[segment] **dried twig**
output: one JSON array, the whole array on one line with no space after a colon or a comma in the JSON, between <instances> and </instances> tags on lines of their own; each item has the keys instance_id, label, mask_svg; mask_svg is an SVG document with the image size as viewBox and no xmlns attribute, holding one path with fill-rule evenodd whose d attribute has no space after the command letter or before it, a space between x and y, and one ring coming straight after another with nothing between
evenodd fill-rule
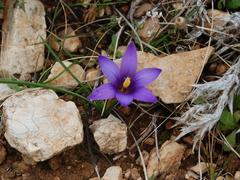
<instances>
[{"instance_id":1,"label":"dried twig","mask_svg":"<svg viewBox=\"0 0 240 180\"><path fill-rule=\"evenodd\" d=\"M138 6L143 0L133 0L131 3L130 9L128 13L128 17L130 20L132 24L134 24L133 21L133 15Z\"/></svg>"}]
</instances>

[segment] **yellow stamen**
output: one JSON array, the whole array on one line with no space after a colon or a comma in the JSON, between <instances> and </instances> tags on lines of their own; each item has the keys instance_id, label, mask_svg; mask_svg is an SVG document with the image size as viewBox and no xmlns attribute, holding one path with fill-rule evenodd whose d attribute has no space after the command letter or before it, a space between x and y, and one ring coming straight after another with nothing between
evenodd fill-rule
<instances>
[{"instance_id":1,"label":"yellow stamen","mask_svg":"<svg viewBox=\"0 0 240 180\"><path fill-rule=\"evenodd\" d=\"M123 88L128 88L130 86L131 82L131 79L132 78L128 77L124 80L123 84Z\"/></svg>"}]
</instances>

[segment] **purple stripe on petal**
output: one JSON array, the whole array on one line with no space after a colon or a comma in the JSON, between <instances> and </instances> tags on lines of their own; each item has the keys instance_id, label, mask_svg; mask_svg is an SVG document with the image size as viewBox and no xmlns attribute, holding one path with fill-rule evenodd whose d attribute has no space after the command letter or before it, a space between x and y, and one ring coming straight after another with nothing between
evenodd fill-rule
<instances>
[{"instance_id":1,"label":"purple stripe on petal","mask_svg":"<svg viewBox=\"0 0 240 180\"><path fill-rule=\"evenodd\" d=\"M134 43L132 43L134 42L130 43L125 52L122 58L121 63L120 71L123 76L126 76L133 77L136 72L137 66L137 50Z\"/></svg>"},{"instance_id":2,"label":"purple stripe on petal","mask_svg":"<svg viewBox=\"0 0 240 180\"><path fill-rule=\"evenodd\" d=\"M111 99L115 97L116 91L114 87L113 88L112 84L107 83L109 84L104 84L93 90L93 91L88 97L88 99L93 100L100 100Z\"/></svg>"},{"instance_id":3,"label":"purple stripe on petal","mask_svg":"<svg viewBox=\"0 0 240 180\"><path fill-rule=\"evenodd\" d=\"M157 78L159 75L161 71L161 69L155 68L146 68L142 70L138 72L137 72L133 79L133 84L135 88L140 87L146 86L147 85Z\"/></svg>"},{"instance_id":4,"label":"purple stripe on petal","mask_svg":"<svg viewBox=\"0 0 240 180\"><path fill-rule=\"evenodd\" d=\"M120 73L119 67L111 60L104 56L99 56L99 63L101 70L103 73L107 78L110 82L114 83L118 80Z\"/></svg>"},{"instance_id":5,"label":"purple stripe on petal","mask_svg":"<svg viewBox=\"0 0 240 180\"><path fill-rule=\"evenodd\" d=\"M146 88L143 87L143 88L136 89L134 93L133 94L134 99L139 100L137 101L148 102L154 103L157 102L157 98L155 97L151 91Z\"/></svg>"},{"instance_id":6,"label":"purple stripe on petal","mask_svg":"<svg viewBox=\"0 0 240 180\"><path fill-rule=\"evenodd\" d=\"M132 103L133 99L133 96L130 94L128 94L116 93L116 97L119 103L123 106L127 106Z\"/></svg>"}]
</instances>

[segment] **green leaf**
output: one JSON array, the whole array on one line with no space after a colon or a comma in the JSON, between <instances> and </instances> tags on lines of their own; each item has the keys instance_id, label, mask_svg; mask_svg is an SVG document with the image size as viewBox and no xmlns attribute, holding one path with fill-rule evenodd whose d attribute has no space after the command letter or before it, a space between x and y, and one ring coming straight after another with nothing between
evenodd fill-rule
<instances>
[{"instance_id":1,"label":"green leaf","mask_svg":"<svg viewBox=\"0 0 240 180\"><path fill-rule=\"evenodd\" d=\"M236 9L240 8L240 0L226 0L226 8L229 9Z\"/></svg>"},{"instance_id":2,"label":"green leaf","mask_svg":"<svg viewBox=\"0 0 240 180\"><path fill-rule=\"evenodd\" d=\"M124 55L119 51L117 49L116 56L117 60L118 59L122 57Z\"/></svg>"},{"instance_id":3,"label":"green leaf","mask_svg":"<svg viewBox=\"0 0 240 180\"><path fill-rule=\"evenodd\" d=\"M237 124L234 118L234 117L229 110L225 109L224 109L220 118L219 122L220 130L225 130L232 129L236 128Z\"/></svg>"},{"instance_id":4,"label":"green leaf","mask_svg":"<svg viewBox=\"0 0 240 180\"><path fill-rule=\"evenodd\" d=\"M153 174L150 178L150 180L154 180L154 176Z\"/></svg>"},{"instance_id":5,"label":"green leaf","mask_svg":"<svg viewBox=\"0 0 240 180\"><path fill-rule=\"evenodd\" d=\"M218 121L217 127L220 131L224 131L229 129L227 128L226 127L223 123L219 122Z\"/></svg>"},{"instance_id":6,"label":"green leaf","mask_svg":"<svg viewBox=\"0 0 240 180\"><path fill-rule=\"evenodd\" d=\"M12 89L13 89L17 92L21 91L23 89L17 84L8 84L8 86Z\"/></svg>"},{"instance_id":7,"label":"green leaf","mask_svg":"<svg viewBox=\"0 0 240 180\"><path fill-rule=\"evenodd\" d=\"M235 96L234 99L234 108L236 109L240 109L240 96Z\"/></svg>"},{"instance_id":8,"label":"green leaf","mask_svg":"<svg viewBox=\"0 0 240 180\"><path fill-rule=\"evenodd\" d=\"M171 39L170 40L169 34L165 33L166 34L162 34L158 37L151 41L150 45L152 45L152 46L157 48L157 47L165 45L169 43Z\"/></svg>"},{"instance_id":9,"label":"green leaf","mask_svg":"<svg viewBox=\"0 0 240 180\"><path fill-rule=\"evenodd\" d=\"M112 53L114 53L117 43L117 36L114 34L113 33L111 40L111 44L109 46L109 51ZM116 57L118 60L118 58L122 57L123 54L119 51L117 49L116 53Z\"/></svg>"},{"instance_id":10,"label":"green leaf","mask_svg":"<svg viewBox=\"0 0 240 180\"><path fill-rule=\"evenodd\" d=\"M224 8L225 6L225 0L219 0L217 6L219 10L220 8L220 10Z\"/></svg>"},{"instance_id":11,"label":"green leaf","mask_svg":"<svg viewBox=\"0 0 240 180\"><path fill-rule=\"evenodd\" d=\"M235 122L238 123L240 119L240 110L236 111L235 111L233 115L234 117Z\"/></svg>"},{"instance_id":12,"label":"green leaf","mask_svg":"<svg viewBox=\"0 0 240 180\"><path fill-rule=\"evenodd\" d=\"M226 138L229 144L233 147L236 145L236 130L235 130L230 134L226 137ZM224 142L223 146L223 150L227 152L231 151L231 150L226 144L228 143Z\"/></svg>"},{"instance_id":13,"label":"green leaf","mask_svg":"<svg viewBox=\"0 0 240 180\"><path fill-rule=\"evenodd\" d=\"M117 37L114 33L111 38L111 44L109 45L109 49L111 53L113 53L115 49L117 41Z\"/></svg>"}]
</instances>

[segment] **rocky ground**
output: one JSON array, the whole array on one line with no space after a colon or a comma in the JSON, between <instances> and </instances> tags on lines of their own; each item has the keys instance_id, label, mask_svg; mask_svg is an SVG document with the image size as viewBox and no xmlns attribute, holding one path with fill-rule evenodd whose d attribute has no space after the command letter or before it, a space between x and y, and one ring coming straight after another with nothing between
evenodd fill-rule
<instances>
[{"instance_id":1,"label":"rocky ground","mask_svg":"<svg viewBox=\"0 0 240 180\"><path fill-rule=\"evenodd\" d=\"M238 0L224 1L220 0L204 1L197 0L175 1L134 0L130 1L118 0L57 0L51 1L41 0L6 0L0 3L1 15L2 40L0 66L1 136L0 141L0 180L33 180L38 179L61 180L90 180L101 179L105 180L178 179L219 179L240 179L239 130L240 111L239 82L240 69L239 50L240 4ZM137 71L147 68L158 68L162 70L160 76L155 80L148 87L158 99L158 103L152 104L135 101L128 107L121 106L116 100L100 101L90 101L88 96L99 85L108 82L99 69L98 55L108 56L118 65L130 41L136 43L138 60ZM202 85L194 87L197 83Z\"/></svg>"}]
</instances>

